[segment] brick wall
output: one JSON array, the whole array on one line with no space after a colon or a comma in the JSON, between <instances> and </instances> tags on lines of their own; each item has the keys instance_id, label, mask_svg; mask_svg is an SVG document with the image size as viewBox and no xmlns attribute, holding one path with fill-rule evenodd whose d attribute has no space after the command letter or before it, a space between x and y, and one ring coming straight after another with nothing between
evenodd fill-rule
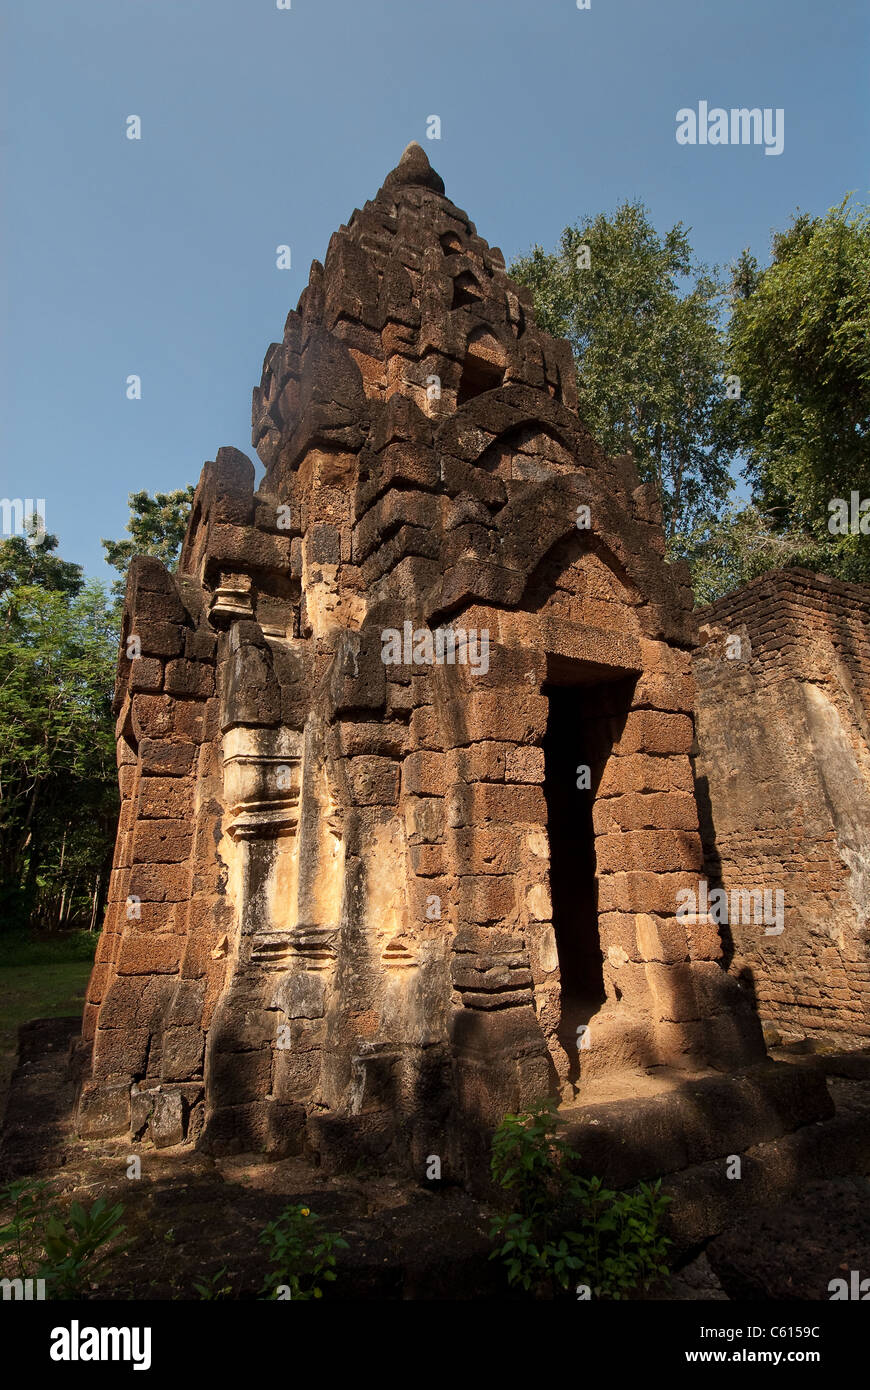
<instances>
[{"instance_id":1,"label":"brick wall","mask_svg":"<svg viewBox=\"0 0 870 1390\"><path fill-rule=\"evenodd\" d=\"M701 643L694 661L698 692L696 776L710 888L781 890L784 902L783 932L767 934L764 923L732 921L723 930L731 970L754 988L762 1017L787 1037L811 1036L860 1044L870 1036L870 951L870 589L795 569L768 574L701 611Z\"/></svg>"}]
</instances>

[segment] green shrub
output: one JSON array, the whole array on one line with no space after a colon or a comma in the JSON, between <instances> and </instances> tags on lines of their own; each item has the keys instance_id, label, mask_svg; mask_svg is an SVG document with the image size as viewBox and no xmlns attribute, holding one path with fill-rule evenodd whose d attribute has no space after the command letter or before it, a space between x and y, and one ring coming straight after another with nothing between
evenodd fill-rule
<instances>
[{"instance_id":1,"label":"green shrub","mask_svg":"<svg viewBox=\"0 0 870 1390\"><path fill-rule=\"evenodd\" d=\"M222 1301L230 1298L233 1292L232 1285L225 1282L228 1271L225 1266L209 1276L204 1276L202 1280L194 1284L194 1288L199 1295L201 1301Z\"/></svg>"},{"instance_id":2,"label":"green shrub","mask_svg":"<svg viewBox=\"0 0 870 1390\"><path fill-rule=\"evenodd\" d=\"M268 1248L272 1270L264 1280L261 1293L271 1298L276 1298L282 1285L289 1289L289 1297L294 1300L319 1299L324 1295L319 1281L330 1282L336 1279L334 1249L347 1248L347 1241L324 1229L321 1219L306 1207L291 1205L284 1209L279 1218L265 1227L258 1240Z\"/></svg>"},{"instance_id":3,"label":"green shrub","mask_svg":"<svg viewBox=\"0 0 870 1390\"><path fill-rule=\"evenodd\" d=\"M77 1202L72 1203L67 1218L56 1212L51 1213L46 1223L43 1238L45 1261L37 1273L46 1279L51 1298L69 1299L78 1298L90 1282L97 1268L115 1251L114 1242L125 1231L120 1221L124 1208L120 1203L110 1208L104 1198L98 1198L88 1212Z\"/></svg>"},{"instance_id":4,"label":"green shrub","mask_svg":"<svg viewBox=\"0 0 870 1390\"><path fill-rule=\"evenodd\" d=\"M118 1248L116 1242L125 1229L120 1222L124 1207L119 1203L110 1209L104 1198L96 1199L89 1212L77 1202L72 1203L68 1213L49 1203L50 1192L46 1183L24 1178L10 1184L0 1192L0 1207L6 1219L0 1230L0 1262L5 1270L7 1264L14 1265L18 1277L44 1279L49 1298L70 1299L80 1297L91 1281L95 1272Z\"/></svg>"},{"instance_id":5,"label":"green shrub","mask_svg":"<svg viewBox=\"0 0 870 1390\"><path fill-rule=\"evenodd\" d=\"M543 1100L519 1115L507 1115L493 1137L491 1171L494 1182L512 1199L510 1207L494 1216L490 1236L499 1242L490 1257L502 1260L510 1284L538 1296L557 1296L576 1285L586 1285L594 1298L619 1299L669 1276L665 1256L669 1242L659 1231L668 1197L661 1194L659 1182L622 1193L606 1189L599 1178L583 1179L571 1170L577 1156L564 1139L555 1100Z\"/></svg>"},{"instance_id":6,"label":"green shrub","mask_svg":"<svg viewBox=\"0 0 870 1390\"><path fill-rule=\"evenodd\" d=\"M10 1183L0 1191L0 1268L5 1275L22 1279L32 1278L43 1253L41 1236L47 1213L47 1182L25 1178Z\"/></svg>"}]
</instances>

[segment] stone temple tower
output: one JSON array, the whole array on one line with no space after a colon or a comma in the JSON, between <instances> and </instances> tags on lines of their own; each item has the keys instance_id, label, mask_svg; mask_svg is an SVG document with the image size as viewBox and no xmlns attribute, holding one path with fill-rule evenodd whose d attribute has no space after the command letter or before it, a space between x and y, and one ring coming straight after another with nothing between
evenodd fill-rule
<instances>
[{"instance_id":1,"label":"stone temple tower","mask_svg":"<svg viewBox=\"0 0 870 1390\"><path fill-rule=\"evenodd\" d=\"M461 1156L464 1137L548 1091L567 1101L613 1076L662 1066L686 1071L743 1066L764 1056L757 1019L722 965L718 927L706 916L677 916L678 890L697 887L703 864L690 760L693 739L692 602L686 572L667 563L655 492L639 482L631 457L606 458L578 418L572 351L536 327L530 294L507 278L503 258L447 198L421 147L411 144L376 196L332 237L253 392L253 441L266 473L229 447L203 468L177 573L146 557L131 565L116 692L120 814L111 901L87 998L80 1131L196 1143L211 1151L302 1152L336 1164L368 1152L407 1162L433 1151Z\"/></svg>"}]
</instances>

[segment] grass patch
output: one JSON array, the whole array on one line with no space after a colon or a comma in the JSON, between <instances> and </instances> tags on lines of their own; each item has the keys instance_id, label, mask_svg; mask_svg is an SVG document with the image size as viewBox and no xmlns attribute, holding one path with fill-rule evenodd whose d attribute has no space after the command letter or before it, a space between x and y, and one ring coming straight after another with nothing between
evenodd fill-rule
<instances>
[{"instance_id":1,"label":"grass patch","mask_svg":"<svg viewBox=\"0 0 870 1390\"><path fill-rule=\"evenodd\" d=\"M11 939L0 937L0 1081L0 1112L4 1106L7 1087L14 1067L19 1026L32 1019L81 1015L97 937L81 931L54 942L20 938L16 947L11 949ZM84 942L72 940L72 936L84 938Z\"/></svg>"},{"instance_id":2,"label":"grass patch","mask_svg":"<svg viewBox=\"0 0 870 1390\"><path fill-rule=\"evenodd\" d=\"M0 933L0 968L19 966L32 966L76 961L92 963L100 933L79 930L70 932L32 934L20 931Z\"/></svg>"}]
</instances>

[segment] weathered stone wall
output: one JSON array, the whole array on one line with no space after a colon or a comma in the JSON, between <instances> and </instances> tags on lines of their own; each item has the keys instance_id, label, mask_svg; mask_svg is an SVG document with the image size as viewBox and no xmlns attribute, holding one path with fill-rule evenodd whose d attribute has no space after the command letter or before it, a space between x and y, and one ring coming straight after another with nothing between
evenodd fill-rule
<instances>
[{"instance_id":1,"label":"weathered stone wall","mask_svg":"<svg viewBox=\"0 0 870 1390\"><path fill-rule=\"evenodd\" d=\"M120 662L116 699L124 800L111 907L87 1004L95 1061L82 1093L81 1126L88 1133L146 1132L159 1143L194 1137L210 1149L311 1150L330 1163L374 1153L445 1156L461 1172L463 1136L550 1090L571 1098L578 1083L627 1068L732 1066L763 1055L757 1020L722 964L719 934L703 914L677 922L675 895L701 873L702 852L691 778L693 617L686 569L668 566L654 490L641 485L631 458L607 459L578 421L572 353L535 326L530 296L508 280L502 257L449 200L419 147L411 146L378 195L337 232L267 360L253 403L253 439L267 472L255 492L253 464L230 448L204 467L176 577L151 560L131 568L124 636L141 636L141 657ZM564 789L576 787L578 761L589 763L590 785L576 794L587 872L553 913L547 798L563 819L562 847L575 831ZM487 660L435 660L433 632L487 634ZM579 749L554 727L555 690L575 691ZM573 930L588 938L569 1009L561 981ZM577 1024L588 1026L588 1047L577 1053ZM582 978L594 955L598 980Z\"/></svg>"},{"instance_id":2,"label":"weathered stone wall","mask_svg":"<svg viewBox=\"0 0 870 1390\"><path fill-rule=\"evenodd\" d=\"M116 689L118 765L122 802L107 912L88 992L83 1025L83 1039L93 1041L93 1086L84 1091L82 1111L84 1126L96 1132L118 1132L132 1124L136 1133L143 1104L130 1094L132 1078L174 1083L165 1096L156 1091L153 1129L170 1141L181 1134L183 1121L191 1117L191 1134L201 1125L203 1039L223 983L227 951L220 943L232 925L224 894L225 870L216 853L214 831L221 814L222 779L213 744L218 730L215 690L216 634L204 623L199 588L169 577L160 562L139 557L131 565ZM138 638L142 654L130 661L126 656L129 637Z\"/></svg>"},{"instance_id":3,"label":"weathered stone wall","mask_svg":"<svg viewBox=\"0 0 870 1390\"><path fill-rule=\"evenodd\" d=\"M699 801L710 881L731 889L781 889L784 896L783 932L769 935L756 922L730 922L730 969L754 989L762 1016L788 1038L805 1036L861 1042L870 1036L870 605L867 587L841 583L798 568L766 575L700 612L702 644L696 655Z\"/></svg>"}]
</instances>

